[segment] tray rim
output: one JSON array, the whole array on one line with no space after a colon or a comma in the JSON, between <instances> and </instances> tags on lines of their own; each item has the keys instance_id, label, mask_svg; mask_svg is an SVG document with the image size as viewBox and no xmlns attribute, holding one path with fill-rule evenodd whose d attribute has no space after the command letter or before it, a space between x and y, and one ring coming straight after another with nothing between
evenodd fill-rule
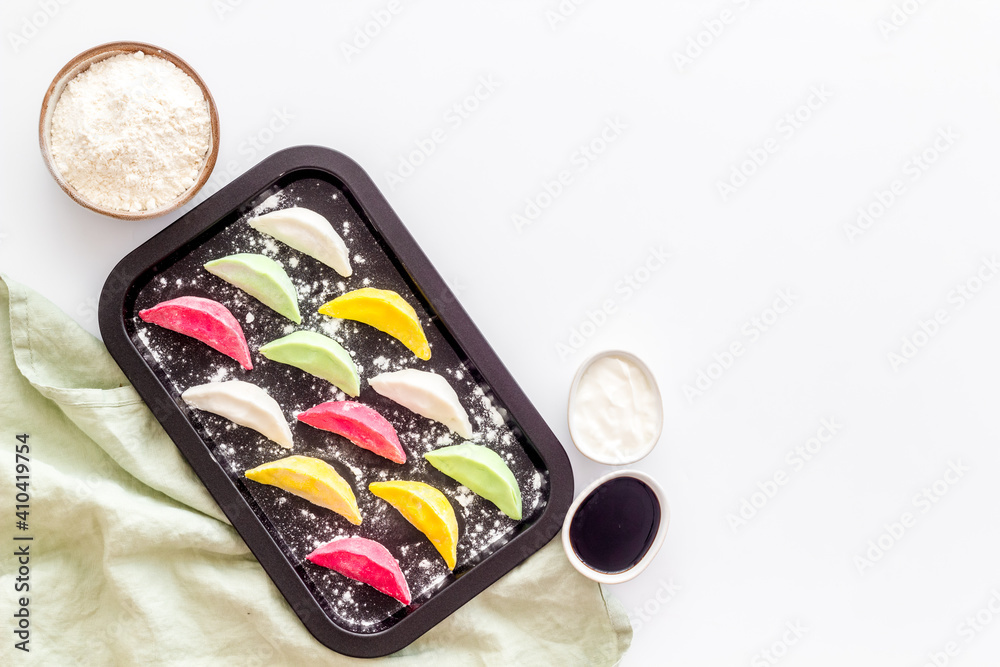
<instances>
[{"instance_id":1,"label":"tray rim","mask_svg":"<svg viewBox=\"0 0 1000 667\"><path fill-rule=\"evenodd\" d=\"M354 657L381 657L404 648L502 577L558 535L574 494L574 476L567 452L504 365L362 166L342 153L322 146L304 145L281 150L258 163L124 257L109 274L99 301L99 328L110 353L156 417L309 632L329 649ZM183 247L222 222L268 185L298 171L317 171L329 174L351 193L372 226L400 262L418 290L509 413L535 449L549 475L549 501L534 522L455 581L391 627L375 633L358 633L345 629L330 619L243 496L133 343L126 330L126 300L135 281Z\"/></svg>"}]
</instances>

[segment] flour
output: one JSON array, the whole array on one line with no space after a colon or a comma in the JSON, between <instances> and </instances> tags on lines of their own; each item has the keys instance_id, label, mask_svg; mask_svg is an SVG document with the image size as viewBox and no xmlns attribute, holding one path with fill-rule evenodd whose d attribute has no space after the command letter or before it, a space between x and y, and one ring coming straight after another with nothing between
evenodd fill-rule
<instances>
[{"instance_id":1,"label":"flour","mask_svg":"<svg viewBox=\"0 0 1000 667\"><path fill-rule=\"evenodd\" d=\"M192 78L167 60L139 52L112 57L95 63L69 82L58 99L52 118L51 145L55 166L70 185L86 200L106 208L130 211L152 210L173 202L195 183L211 146L211 124L207 102L201 89Z\"/></svg>"}]
</instances>

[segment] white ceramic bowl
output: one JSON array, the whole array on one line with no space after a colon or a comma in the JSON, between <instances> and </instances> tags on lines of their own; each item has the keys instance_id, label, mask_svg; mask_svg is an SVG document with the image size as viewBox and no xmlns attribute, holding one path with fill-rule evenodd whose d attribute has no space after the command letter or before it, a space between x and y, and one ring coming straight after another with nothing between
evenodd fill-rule
<instances>
[{"instance_id":1,"label":"white ceramic bowl","mask_svg":"<svg viewBox=\"0 0 1000 667\"><path fill-rule=\"evenodd\" d=\"M633 354L622 350L607 350L591 357L582 363L575 376L571 385L567 409L567 419L571 438L574 444L583 455L596 462L608 465L630 465L640 460L649 454L657 444L662 433L663 421L662 397L653 373L643 361ZM657 417L657 424L654 435L646 445L630 455L602 456L598 453L593 451L583 444L579 434L574 432L572 416L574 403L580 382L585 372L597 361L610 356L615 356L624 358L636 365L646 376L655 395L656 403L659 409Z\"/></svg>"},{"instance_id":2,"label":"white ceramic bowl","mask_svg":"<svg viewBox=\"0 0 1000 667\"><path fill-rule=\"evenodd\" d=\"M589 579L606 584L613 584L626 582L637 576L648 567L662 546L670 521L670 509L662 487L651 477L645 473L635 470L619 470L603 476L592 483L577 496L567 513L562 530L562 541L567 557L574 568ZM600 486L609 481L621 477L631 477L644 483L652 490L660 506L660 522L653 540L644 556L633 566L621 572L613 573L603 572L590 567L582 561L573 548L570 539L570 527L573 519L582 502Z\"/></svg>"}]
</instances>

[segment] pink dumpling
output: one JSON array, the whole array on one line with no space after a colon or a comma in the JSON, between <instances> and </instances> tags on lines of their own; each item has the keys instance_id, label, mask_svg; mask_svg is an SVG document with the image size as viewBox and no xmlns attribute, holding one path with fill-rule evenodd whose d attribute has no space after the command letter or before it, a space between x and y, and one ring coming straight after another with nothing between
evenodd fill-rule
<instances>
[{"instance_id":1,"label":"pink dumpling","mask_svg":"<svg viewBox=\"0 0 1000 667\"><path fill-rule=\"evenodd\" d=\"M139 312L139 317L144 321L189 336L238 361L245 370L253 369L249 348L240 324L228 309L218 302L200 297L187 296L165 301L153 307Z\"/></svg>"},{"instance_id":2,"label":"pink dumpling","mask_svg":"<svg viewBox=\"0 0 1000 667\"><path fill-rule=\"evenodd\" d=\"M397 463L406 463L406 454L400 443L394 427L376 411L362 404L350 401L335 401L320 404L299 414L297 419L313 427L332 432L345 437L358 446Z\"/></svg>"},{"instance_id":3,"label":"pink dumpling","mask_svg":"<svg viewBox=\"0 0 1000 667\"><path fill-rule=\"evenodd\" d=\"M382 592L396 599L404 605L410 605L411 597L408 585L396 560L384 546L377 542L362 537L349 537L335 540L321 546L308 555L307 559L314 564L331 569L343 575L369 585Z\"/></svg>"}]
</instances>

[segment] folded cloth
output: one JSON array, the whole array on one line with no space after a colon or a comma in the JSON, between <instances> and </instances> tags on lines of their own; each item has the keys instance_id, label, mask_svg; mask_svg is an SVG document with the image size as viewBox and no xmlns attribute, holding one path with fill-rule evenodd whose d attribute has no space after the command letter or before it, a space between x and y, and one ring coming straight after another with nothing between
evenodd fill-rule
<instances>
[{"instance_id":1,"label":"folded cloth","mask_svg":"<svg viewBox=\"0 0 1000 667\"><path fill-rule=\"evenodd\" d=\"M378 660L351 659L328 650L308 633L101 343L44 298L7 277L0 277L0 500L8 512L1 535L0 568L1 663L116 665L302 665L306 664L475 665L615 665L631 643L631 627L621 605L573 569L555 540L404 650ZM14 513L18 436L28 444L29 469L27 529L17 527ZM28 655L15 646L21 598L28 599ZM31 587L14 592L17 582ZM26 559L28 574L19 569Z\"/></svg>"}]
</instances>

